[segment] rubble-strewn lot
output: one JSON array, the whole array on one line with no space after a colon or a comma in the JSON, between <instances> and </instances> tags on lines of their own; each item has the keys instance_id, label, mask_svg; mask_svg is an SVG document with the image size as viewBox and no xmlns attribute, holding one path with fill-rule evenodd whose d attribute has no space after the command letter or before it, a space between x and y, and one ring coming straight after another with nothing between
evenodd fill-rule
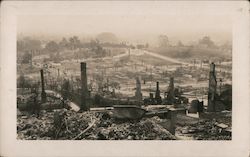
<instances>
[{"instance_id":1,"label":"rubble-strewn lot","mask_svg":"<svg viewBox=\"0 0 250 157\"><path fill-rule=\"evenodd\" d=\"M176 136L172 135L169 131L164 128L164 123L169 123L169 119L161 119L157 116L150 118L144 118L140 120L116 120L112 118L106 113L98 113L90 111L86 112L78 113L68 110L62 109L48 112L43 110L38 118L34 115L19 115L17 118L17 139L34 140L111 140L172 140L179 139L210 140L231 140L231 118L231 112L227 113L214 113L211 115L208 113L201 115L200 119L189 117L183 114L178 114L176 120Z\"/></svg>"},{"instance_id":2,"label":"rubble-strewn lot","mask_svg":"<svg viewBox=\"0 0 250 157\"><path fill-rule=\"evenodd\" d=\"M50 112L42 111L38 119L35 115L27 116L17 116L17 127L18 139L37 140L35 139L46 140L69 140L73 139L78 140L103 140L107 139L112 140L156 140L154 139L163 140L172 140L177 139L159 124L161 120L157 117L148 118L144 118L140 120L126 121L118 121L111 118L107 114L103 113L87 112L77 113L73 111L65 110L59 110L54 112Z\"/></svg>"},{"instance_id":3,"label":"rubble-strewn lot","mask_svg":"<svg viewBox=\"0 0 250 157\"><path fill-rule=\"evenodd\" d=\"M184 139L205 140L230 140L232 139L231 130L232 125L231 120L231 112L218 112L216 113L203 113L201 114L199 119L195 118L190 118L192 117L185 118L181 115L177 116L177 121L176 134L180 135Z\"/></svg>"}]
</instances>

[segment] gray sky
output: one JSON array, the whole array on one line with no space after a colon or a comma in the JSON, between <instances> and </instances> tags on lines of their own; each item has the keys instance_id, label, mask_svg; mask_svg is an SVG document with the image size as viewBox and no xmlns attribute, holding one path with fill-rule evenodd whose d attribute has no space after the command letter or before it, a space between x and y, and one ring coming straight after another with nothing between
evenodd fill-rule
<instances>
[{"instance_id":1,"label":"gray sky","mask_svg":"<svg viewBox=\"0 0 250 157\"><path fill-rule=\"evenodd\" d=\"M146 3L143 5L137 5L133 3L124 3L124 2L108 4L102 2L103 4L88 3L84 5L72 6L65 11L62 15L62 7L57 7L54 12L50 12L44 13L42 7L29 8L31 13L33 9L39 12L20 15L18 18L18 33L25 35L33 34L46 36L47 35L58 35L62 36L71 34L81 36L87 35L90 36L103 32L111 32L115 34L120 38L124 40L143 42L154 42L159 34L165 34L169 36L170 40L181 40L184 42L189 42L198 39L205 35L208 35L216 41L220 41L231 40L232 24L232 17L230 14L230 7L225 7L222 10L222 6L203 6L203 8L199 5L171 5L163 3Z\"/></svg>"}]
</instances>

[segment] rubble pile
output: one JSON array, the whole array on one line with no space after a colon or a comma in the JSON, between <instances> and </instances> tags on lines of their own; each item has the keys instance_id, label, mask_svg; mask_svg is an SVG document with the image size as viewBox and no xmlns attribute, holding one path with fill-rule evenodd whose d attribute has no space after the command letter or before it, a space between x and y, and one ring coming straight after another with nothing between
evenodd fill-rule
<instances>
[{"instance_id":1,"label":"rubble pile","mask_svg":"<svg viewBox=\"0 0 250 157\"><path fill-rule=\"evenodd\" d=\"M182 127L177 127L177 129L176 131L184 135L191 136L196 140L231 140L231 134L229 130L231 128L224 124L221 126L225 125L227 127L223 128L218 126L220 126L218 122L215 121L217 120L202 120L197 123Z\"/></svg>"},{"instance_id":2,"label":"rubble pile","mask_svg":"<svg viewBox=\"0 0 250 157\"><path fill-rule=\"evenodd\" d=\"M127 121L121 122L115 122L114 119L109 119L109 121L105 121L100 123L96 130L93 132L97 132L94 134L98 136L90 139L102 139L121 140L119 139L128 140L173 140L177 139L157 122L156 118L152 117L153 118L144 118L140 120Z\"/></svg>"},{"instance_id":3,"label":"rubble pile","mask_svg":"<svg viewBox=\"0 0 250 157\"><path fill-rule=\"evenodd\" d=\"M49 131L52 127L53 121L53 114L47 112L46 117L37 118L36 115L26 116L18 116L17 119L17 139L21 139L34 140L38 139L42 140L51 139L50 136L52 136Z\"/></svg>"},{"instance_id":4,"label":"rubble pile","mask_svg":"<svg viewBox=\"0 0 250 157\"><path fill-rule=\"evenodd\" d=\"M192 127L196 127L199 133L195 134L194 138L198 140L231 140L231 133L230 133L223 128L218 127L218 122L215 121L215 120L211 122L212 121L206 120L208 121L203 121Z\"/></svg>"},{"instance_id":5,"label":"rubble pile","mask_svg":"<svg viewBox=\"0 0 250 157\"><path fill-rule=\"evenodd\" d=\"M42 111L42 112L38 118L34 115L26 116L17 116L17 127L18 139L35 140L35 139L46 140L85 140L103 140L107 139L112 140L151 140L155 139L172 140L176 139L175 136L170 133L159 124L159 119L154 117L150 118L144 118L140 120L130 120L118 121L112 118L106 113L98 113L89 111L87 112L77 113L73 111L66 110L60 109L62 110L55 110L51 112Z\"/></svg>"}]
</instances>

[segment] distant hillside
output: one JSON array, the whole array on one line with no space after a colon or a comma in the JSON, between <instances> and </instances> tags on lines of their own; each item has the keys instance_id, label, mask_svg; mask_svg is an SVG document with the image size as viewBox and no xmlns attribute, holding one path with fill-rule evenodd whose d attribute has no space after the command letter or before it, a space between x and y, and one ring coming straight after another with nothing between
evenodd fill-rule
<instances>
[{"instance_id":1,"label":"distant hillside","mask_svg":"<svg viewBox=\"0 0 250 157\"><path fill-rule=\"evenodd\" d=\"M108 32L104 32L102 33L97 35L96 38L102 43L107 43L105 42L110 43L118 43L119 41L116 35L112 33Z\"/></svg>"}]
</instances>

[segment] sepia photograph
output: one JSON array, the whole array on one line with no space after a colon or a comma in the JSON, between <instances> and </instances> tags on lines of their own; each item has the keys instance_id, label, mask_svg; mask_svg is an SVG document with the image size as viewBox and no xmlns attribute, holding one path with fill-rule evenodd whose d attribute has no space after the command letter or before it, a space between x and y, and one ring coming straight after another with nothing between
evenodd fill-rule
<instances>
[{"instance_id":1,"label":"sepia photograph","mask_svg":"<svg viewBox=\"0 0 250 157\"><path fill-rule=\"evenodd\" d=\"M5 2L1 11L1 76L1 127L0 134L4 142L0 144L6 155L17 156L21 155L58 156L98 156L102 155L121 156L166 156L239 156L249 154L250 138L246 133L250 131L249 82L249 28L249 6L243 2L202 2L144 1L94 1L54 2L41 1L39 2Z\"/></svg>"},{"instance_id":2,"label":"sepia photograph","mask_svg":"<svg viewBox=\"0 0 250 157\"><path fill-rule=\"evenodd\" d=\"M232 112L232 28L231 19L224 15L215 17L211 15L204 15L191 23L187 23L194 15L94 15L87 16L19 16L17 26L17 139L28 140L173 140L231 140Z\"/></svg>"}]
</instances>

